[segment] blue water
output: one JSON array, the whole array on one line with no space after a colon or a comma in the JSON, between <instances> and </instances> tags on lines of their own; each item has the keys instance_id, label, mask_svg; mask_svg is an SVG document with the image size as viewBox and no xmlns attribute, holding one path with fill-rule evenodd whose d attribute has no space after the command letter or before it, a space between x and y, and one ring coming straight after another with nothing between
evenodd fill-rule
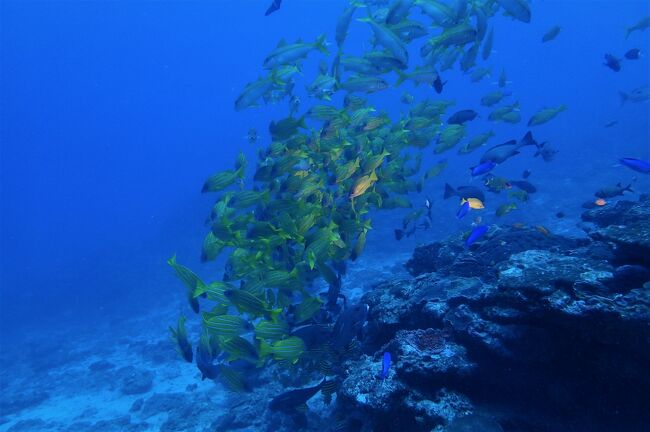
<instances>
[{"instance_id":1,"label":"blue water","mask_svg":"<svg viewBox=\"0 0 650 432\"><path fill-rule=\"evenodd\" d=\"M148 314L171 319L150 324L162 341L179 311L188 314L182 287L165 262L172 255L207 278L222 274L222 263L200 264L200 246L208 229L202 224L214 201L214 195L199 193L206 176L231 167L240 150L249 158L249 176L259 148L269 144L268 122L288 115L288 102L235 112L233 104L243 87L263 74L262 61L281 39L311 41L324 32L334 53L334 27L347 1L284 1L281 10L266 18L262 15L269 1L159 2L39 2L6 0L0 5L0 149L1 153L0 324L2 350L12 354L62 331L73 345L75 334L92 334L111 345L111 325L124 324ZM525 209L502 220L486 215L487 223L523 222L544 225L553 231L579 236L584 235L577 227L582 204L600 187L635 180L635 191L650 192L650 178L616 165L620 156L650 160L650 103L620 104L619 93L650 84L650 29L624 38L625 29L650 13L648 1L532 1L533 19L529 25L498 15L491 20L495 28L494 53L484 65L492 65L493 74L476 85L456 69L443 74L448 82L442 96L457 102L451 109L474 108L483 116L469 126L469 136L492 129L497 133L491 144L523 136L527 119L543 107L566 104L568 109L551 122L533 129L536 139L548 142L560 151L550 164L526 154L502 167L498 174L515 178L528 168L541 194ZM464 229L455 219L455 204L441 199L444 183L467 184L467 166L474 165L481 151L459 158L454 150L438 157L427 150L423 167L447 157L450 166L419 195L411 196L415 203L431 195L438 224L431 230L397 243L392 236L404 213L397 211L378 216L368 237L367 266L390 267L409 256L415 244L441 239ZM479 106L480 97L492 89L502 67L506 70L512 95L509 102L520 101L523 121L517 125L488 123L489 109ZM410 84L369 96L369 102L398 120L408 109L398 99L406 89L418 100L436 96L430 88ZM302 100L301 113L314 104L303 89L315 76L322 54L311 53L295 86ZM368 26L353 22L346 44L346 53L359 54L370 48ZM618 74L603 66L603 54L610 52L620 57L629 48L638 48L647 55L636 61L626 61ZM541 36L554 24L563 28L556 40L541 45ZM245 137L250 127L258 129L261 141L251 146ZM420 41L411 44L411 66L417 64ZM4 379L25 379L18 371L4 370ZM10 422L0 427L4 431L20 417L8 417ZM619 124L609 129L603 125L615 119ZM559 211L566 212L566 220L553 217ZM32 407L17 415L28 418Z\"/></svg>"}]
</instances>

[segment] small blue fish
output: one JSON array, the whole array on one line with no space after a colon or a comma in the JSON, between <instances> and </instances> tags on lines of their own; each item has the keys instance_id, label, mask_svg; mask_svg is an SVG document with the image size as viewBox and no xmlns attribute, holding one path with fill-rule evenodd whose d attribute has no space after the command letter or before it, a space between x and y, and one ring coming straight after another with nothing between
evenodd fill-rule
<instances>
[{"instance_id":1,"label":"small blue fish","mask_svg":"<svg viewBox=\"0 0 650 432\"><path fill-rule=\"evenodd\" d=\"M460 207L456 215L457 219L461 219L465 216L466 216L470 209L470 206L469 201L465 201Z\"/></svg>"},{"instance_id":2,"label":"small blue fish","mask_svg":"<svg viewBox=\"0 0 650 432\"><path fill-rule=\"evenodd\" d=\"M492 169L496 167L496 163L495 163L491 161L486 161L476 166L471 168L471 174L473 177L485 174L492 170Z\"/></svg>"},{"instance_id":3,"label":"small blue fish","mask_svg":"<svg viewBox=\"0 0 650 432\"><path fill-rule=\"evenodd\" d=\"M476 226L470 234L465 243L465 244L468 248L470 246L486 234L488 230L488 226L486 225L478 225L480 226Z\"/></svg>"},{"instance_id":4,"label":"small blue fish","mask_svg":"<svg viewBox=\"0 0 650 432\"><path fill-rule=\"evenodd\" d=\"M635 171L646 174L650 174L650 162L638 159L632 158L621 158L620 160L621 164L625 165Z\"/></svg>"},{"instance_id":5,"label":"small blue fish","mask_svg":"<svg viewBox=\"0 0 650 432\"><path fill-rule=\"evenodd\" d=\"M388 377L391 364L391 356L389 352L384 352L383 356L382 365L382 370L380 375L380 379L383 380L387 378Z\"/></svg>"}]
</instances>

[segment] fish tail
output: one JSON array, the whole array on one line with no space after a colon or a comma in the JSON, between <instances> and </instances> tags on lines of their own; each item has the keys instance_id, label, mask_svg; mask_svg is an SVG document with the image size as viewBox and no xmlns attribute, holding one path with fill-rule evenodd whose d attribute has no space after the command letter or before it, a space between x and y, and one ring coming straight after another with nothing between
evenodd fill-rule
<instances>
[{"instance_id":1,"label":"fish tail","mask_svg":"<svg viewBox=\"0 0 650 432\"><path fill-rule=\"evenodd\" d=\"M447 199L453 196L457 195L457 191L450 185L447 182L445 185L445 189L443 198L446 199Z\"/></svg>"},{"instance_id":2,"label":"fish tail","mask_svg":"<svg viewBox=\"0 0 650 432\"><path fill-rule=\"evenodd\" d=\"M408 77L408 75L402 71L398 69L395 69L396 74L397 72L398 78L396 82L395 85L396 88L402 84Z\"/></svg>"},{"instance_id":3,"label":"fish tail","mask_svg":"<svg viewBox=\"0 0 650 432\"><path fill-rule=\"evenodd\" d=\"M529 145L534 145L538 150L542 148L544 144L544 143L540 144L535 140L533 136L531 131L528 131L524 136L520 142L519 147L521 147Z\"/></svg>"},{"instance_id":4,"label":"fish tail","mask_svg":"<svg viewBox=\"0 0 650 432\"><path fill-rule=\"evenodd\" d=\"M260 344L259 355L260 359L262 359L272 354L272 349L271 345L267 343L264 339L260 339Z\"/></svg>"},{"instance_id":5,"label":"fish tail","mask_svg":"<svg viewBox=\"0 0 650 432\"><path fill-rule=\"evenodd\" d=\"M303 115L299 120L299 124L298 122L299 127L301 127L305 129L307 129L307 125L305 119L306 115Z\"/></svg>"},{"instance_id":6,"label":"fish tail","mask_svg":"<svg viewBox=\"0 0 650 432\"><path fill-rule=\"evenodd\" d=\"M325 55L329 55L329 51L327 48L326 36L325 34L321 34L317 39L315 43L315 47Z\"/></svg>"},{"instance_id":7,"label":"fish tail","mask_svg":"<svg viewBox=\"0 0 650 432\"><path fill-rule=\"evenodd\" d=\"M273 309L269 311L268 316L270 320L274 322L278 322L283 311L283 309L278 309Z\"/></svg>"},{"instance_id":8,"label":"fish tail","mask_svg":"<svg viewBox=\"0 0 650 432\"><path fill-rule=\"evenodd\" d=\"M619 91L619 95L621 100L621 106L622 106L626 103L629 98L627 94L628 93L622 92L624 91Z\"/></svg>"}]
</instances>

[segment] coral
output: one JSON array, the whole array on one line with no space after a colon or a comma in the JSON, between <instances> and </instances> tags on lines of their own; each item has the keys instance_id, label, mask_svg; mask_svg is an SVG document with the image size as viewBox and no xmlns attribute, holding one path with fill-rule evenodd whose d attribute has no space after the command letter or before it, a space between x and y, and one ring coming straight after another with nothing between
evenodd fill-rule
<instances>
[{"instance_id":1,"label":"coral","mask_svg":"<svg viewBox=\"0 0 650 432\"><path fill-rule=\"evenodd\" d=\"M445 349L446 343L445 339L449 335L444 331L436 330L429 328L424 330L419 329L413 332L411 332L405 337L406 341L421 352L427 352L435 354L439 354Z\"/></svg>"}]
</instances>

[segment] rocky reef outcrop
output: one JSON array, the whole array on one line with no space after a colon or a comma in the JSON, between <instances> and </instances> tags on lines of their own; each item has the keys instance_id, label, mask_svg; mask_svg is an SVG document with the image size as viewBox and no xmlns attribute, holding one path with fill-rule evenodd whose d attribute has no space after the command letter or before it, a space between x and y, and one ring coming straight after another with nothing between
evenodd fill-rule
<instances>
[{"instance_id":1,"label":"rocky reef outcrop","mask_svg":"<svg viewBox=\"0 0 650 432\"><path fill-rule=\"evenodd\" d=\"M637 202L622 201L610 207L593 209L583 214L583 220L591 225L588 238L573 239L555 235L537 227L492 227L485 239L467 250L460 237L418 247L406 265L413 277L381 282L362 298L370 307L364 346L365 355L346 364L346 375L339 392L337 405L354 424L354 430L383 431L405 430L424 431L497 430L510 431L639 431L650 423L650 416L645 406L650 397L650 266L650 197L644 196ZM385 380L378 379L384 351L392 353L391 371Z\"/></svg>"}]
</instances>

